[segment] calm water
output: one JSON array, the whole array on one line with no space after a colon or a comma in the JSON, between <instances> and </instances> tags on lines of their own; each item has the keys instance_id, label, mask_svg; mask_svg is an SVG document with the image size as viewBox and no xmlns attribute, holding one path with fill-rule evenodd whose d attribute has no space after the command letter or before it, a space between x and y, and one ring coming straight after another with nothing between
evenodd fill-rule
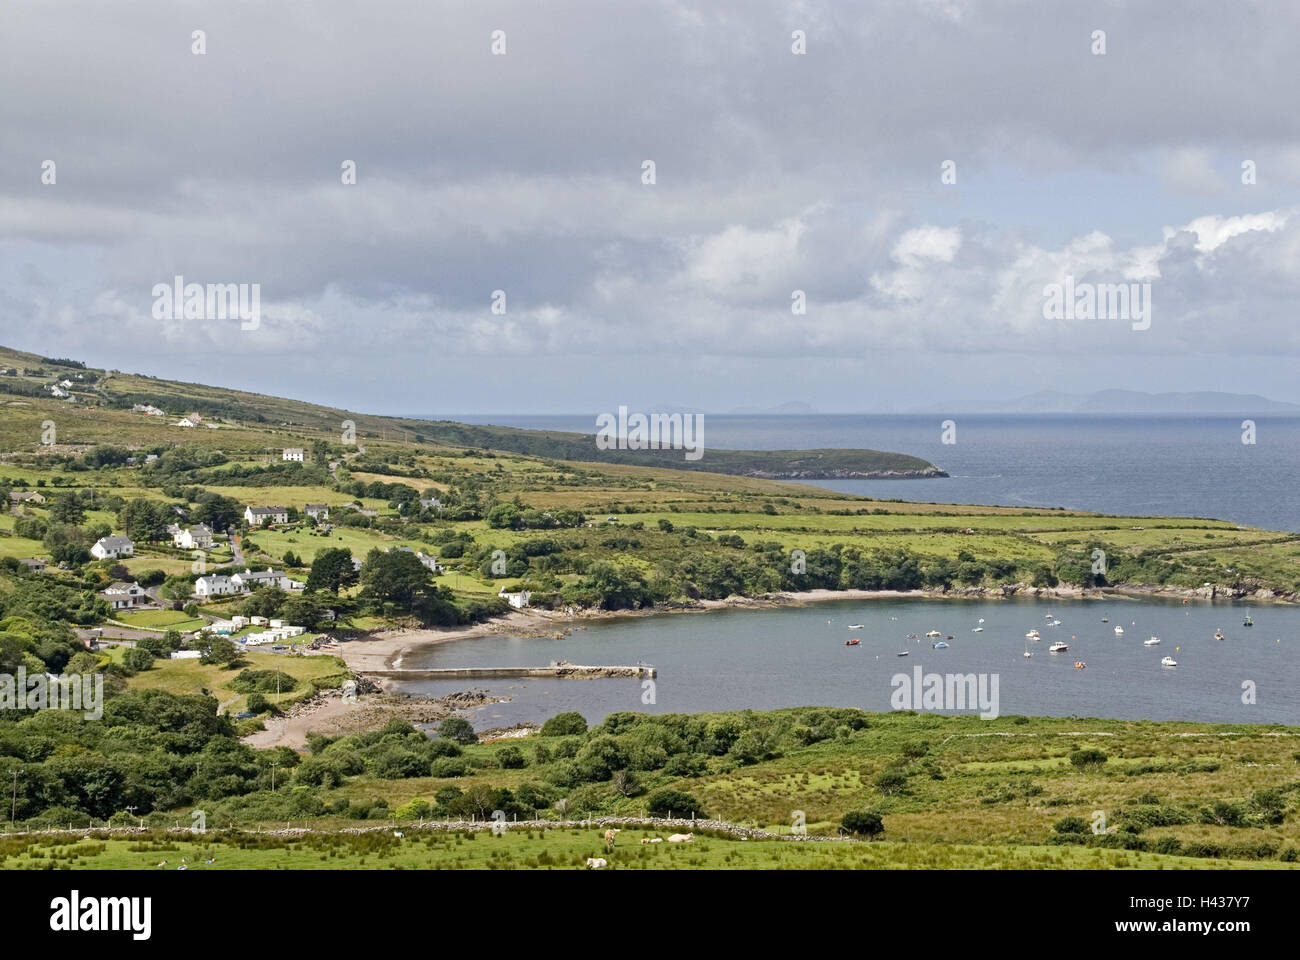
<instances>
[{"instance_id":1,"label":"calm water","mask_svg":"<svg viewBox=\"0 0 1300 960\"><path fill-rule=\"evenodd\" d=\"M890 710L891 677L921 666L925 672L998 674L1001 714L1300 724L1300 608L1254 606L1255 627L1242 628L1242 605L1148 601L943 601L910 599L821 603L798 607L629 618L589 625L562 639L487 637L449 643L407 658L404 667L533 666L560 659L581 664L632 664L642 660L658 667L654 704L643 704L641 680L485 680L471 684L514 699L480 709L473 720L480 729L545 718L565 710L579 710L592 723L615 711L685 712L820 705ZM472 685L464 681L401 684L402 691L438 695ZM930 629L953 635L949 649L935 650L923 636ZM1242 704L1243 681L1255 683L1255 705ZM1070 644L1069 653L1049 654L1048 645L1058 639ZM1024 636L1031 627L1041 630L1042 642L1029 644ZM1166 654L1179 661L1174 669L1159 665ZM861 637L860 647L843 646L849 637ZM1153 634L1161 638L1159 646L1142 645ZM1222 628L1227 640L1213 640L1215 629ZM1115 625L1124 626L1124 637L1113 635ZM1085 670L1074 668L1076 658L1087 662ZM1049 612L1062 622L1049 627ZM971 632L983 617L983 633ZM1034 657L1022 658L1027 645Z\"/></svg>"},{"instance_id":2,"label":"calm water","mask_svg":"<svg viewBox=\"0 0 1300 960\"><path fill-rule=\"evenodd\" d=\"M720 448L767 449L839 447L880 449L910 454L933 462L953 475L947 479L819 481L819 485L847 493L917 501L1058 507L1113 513L1156 514L1210 517L1300 533L1300 486L1295 482L1300 463L1300 417L1254 417L1258 429L1254 446L1241 443L1241 416L956 415L956 444L941 444L941 415L707 416L704 433L706 445ZM595 433L595 416L501 416L457 418L470 422Z\"/></svg>"}]
</instances>

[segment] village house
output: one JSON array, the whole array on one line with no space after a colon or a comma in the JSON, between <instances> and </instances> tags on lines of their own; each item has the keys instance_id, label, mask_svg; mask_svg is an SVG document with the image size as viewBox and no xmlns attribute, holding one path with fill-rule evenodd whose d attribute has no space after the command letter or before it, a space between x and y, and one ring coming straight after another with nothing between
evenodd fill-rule
<instances>
[{"instance_id":1,"label":"village house","mask_svg":"<svg viewBox=\"0 0 1300 960\"><path fill-rule=\"evenodd\" d=\"M442 509L441 501L437 498L423 498L419 501L422 508L438 511Z\"/></svg>"},{"instance_id":2,"label":"village house","mask_svg":"<svg viewBox=\"0 0 1300 960\"><path fill-rule=\"evenodd\" d=\"M21 502L41 504L46 502L46 498L40 493L33 491L12 491L9 496L11 501L17 503Z\"/></svg>"},{"instance_id":3,"label":"village house","mask_svg":"<svg viewBox=\"0 0 1300 960\"><path fill-rule=\"evenodd\" d=\"M49 388L52 395L57 398L66 398L71 395L63 388L57 385L54 385Z\"/></svg>"},{"instance_id":4,"label":"village house","mask_svg":"<svg viewBox=\"0 0 1300 960\"><path fill-rule=\"evenodd\" d=\"M98 559L114 558L132 556L134 551L134 542L126 536L110 536L99 539L90 549L90 553Z\"/></svg>"},{"instance_id":5,"label":"village house","mask_svg":"<svg viewBox=\"0 0 1300 960\"><path fill-rule=\"evenodd\" d=\"M177 427L192 428L196 427L197 423L188 417L185 417L172 425Z\"/></svg>"},{"instance_id":6,"label":"village house","mask_svg":"<svg viewBox=\"0 0 1300 960\"><path fill-rule=\"evenodd\" d=\"M43 572L46 568L46 561L41 558L25 558L18 561L22 564L29 570L33 572Z\"/></svg>"},{"instance_id":7,"label":"village house","mask_svg":"<svg viewBox=\"0 0 1300 960\"><path fill-rule=\"evenodd\" d=\"M129 609L149 603L150 599L144 589L135 583L115 582L98 595L108 603L113 610Z\"/></svg>"},{"instance_id":8,"label":"village house","mask_svg":"<svg viewBox=\"0 0 1300 960\"><path fill-rule=\"evenodd\" d=\"M232 581L231 577L220 575L207 575L198 578L195 582L195 594L200 598L237 594L241 592L240 587Z\"/></svg>"},{"instance_id":9,"label":"village house","mask_svg":"<svg viewBox=\"0 0 1300 960\"><path fill-rule=\"evenodd\" d=\"M304 462L304 448L284 448L282 452L282 460L287 461Z\"/></svg>"},{"instance_id":10,"label":"village house","mask_svg":"<svg viewBox=\"0 0 1300 960\"><path fill-rule=\"evenodd\" d=\"M150 404L134 404L132 408L133 412L143 413L148 416L161 416L165 415L164 411Z\"/></svg>"},{"instance_id":11,"label":"village house","mask_svg":"<svg viewBox=\"0 0 1300 960\"><path fill-rule=\"evenodd\" d=\"M230 578L232 583L238 587L241 592L250 592L258 588L267 586L274 587L287 591L304 589L305 584L294 580L285 573L275 571L269 567L264 571L251 571L246 569L241 573L236 573Z\"/></svg>"},{"instance_id":12,"label":"village house","mask_svg":"<svg viewBox=\"0 0 1300 960\"><path fill-rule=\"evenodd\" d=\"M250 505L246 509L244 516L245 521L251 526L259 526L268 521L275 523L287 523L289 519L287 507L279 506L254 507Z\"/></svg>"},{"instance_id":13,"label":"village house","mask_svg":"<svg viewBox=\"0 0 1300 960\"><path fill-rule=\"evenodd\" d=\"M304 511L307 515L319 520L327 520L329 517L329 507L325 504L320 504L306 503Z\"/></svg>"},{"instance_id":14,"label":"village house","mask_svg":"<svg viewBox=\"0 0 1300 960\"><path fill-rule=\"evenodd\" d=\"M508 592L504 588L498 593L499 598L506 600L510 606L519 609L529 606L530 601L530 593L527 591L515 592L516 593Z\"/></svg>"},{"instance_id":15,"label":"village house","mask_svg":"<svg viewBox=\"0 0 1300 960\"><path fill-rule=\"evenodd\" d=\"M174 533L173 540L174 545L186 550L199 549L206 550L211 549L213 542L213 531L205 524L199 524L194 527L186 529L179 529Z\"/></svg>"}]
</instances>

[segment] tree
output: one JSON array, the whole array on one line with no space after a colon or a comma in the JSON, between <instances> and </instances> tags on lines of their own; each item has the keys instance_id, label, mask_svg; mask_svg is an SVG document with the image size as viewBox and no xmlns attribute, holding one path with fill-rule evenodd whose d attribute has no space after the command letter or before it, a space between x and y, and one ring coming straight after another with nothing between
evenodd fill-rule
<instances>
[{"instance_id":1,"label":"tree","mask_svg":"<svg viewBox=\"0 0 1300 960\"><path fill-rule=\"evenodd\" d=\"M354 585L359 578L354 566L351 550L347 548L325 548L317 553L312 563L306 585L306 591L311 592L327 590L337 594L340 588Z\"/></svg>"},{"instance_id":2,"label":"tree","mask_svg":"<svg viewBox=\"0 0 1300 960\"><path fill-rule=\"evenodd\" d=\"M198 645L200 653L200 662L204 664L221 664L232 666L240 657L240 650L233 641L226 637L204 634Z\"/></svg>"},{"instance_id":3,"label":"tree","mask_svg":"<svg viewBox=\"0 0 1300 960\"><path fill-rule=\"evenodd\" d=\"M85 518L85 510L78 493L69 492L61 494L55 497L49 508L49 514L50 520L57 523L74 524L80 523Z\"/></svg>"},{"instance_id":4,"label":"tree","mask_svg":"<svg viewBox=\"0 0 1300 960\"><path fill-rule=\"evenodd\" d=\"M884 831L883 819L880 814L873 811L859 811L847 811L842 818L841 825L845 832L853 835L868 836L875 836Z\"/></svg>"},{"instance_id":5,"label":"tree","mask_svg":"<svg viewBox=\"0 0 1300 960\"><path fill-rule=\"evenodd\" d=\"M699 802L690 794L670 788L662 788L649 795L647 799L647 806L649 814L659 817L670 816L674 818L687 817L705 818L706 815Z\"/></svg>"},{"instance_id":6,"label":"tree","mask_svg":"<svg viewBox=\"0 0 1300 960\"><path fill-rule=\"evenodd\" d=\"M546 720L541 728L540 735L544 737L556 737L586 734L587 728L587 723L582 715L574 710L558 714Z\"/></svg>"},{"instance_id":7,"label":"tree","mask_svg":"<svg viewBox=\"0 0 1300 960\"><path fill-rule=\"evenodd\" d=\"M382 612L395 612L416 617L423 625L454 624L461 621L461 616L453 601L451 591L433 584L431 573L412 552L399 550L381 551L377 548L370 551L361 571L362 599Z\"/></svg>"},{"instance_id":8,"label":"tree","mask_svg":"<svg viewBox=\"0 0 1300 960\"><path fill-rule=\"evenodd\" d=\"M472 726L467 720L457 717L448 717L442 721L439 727L439 734L443 739L465 744L477 742L477 735Z\"/></svg>"}]
</instances>

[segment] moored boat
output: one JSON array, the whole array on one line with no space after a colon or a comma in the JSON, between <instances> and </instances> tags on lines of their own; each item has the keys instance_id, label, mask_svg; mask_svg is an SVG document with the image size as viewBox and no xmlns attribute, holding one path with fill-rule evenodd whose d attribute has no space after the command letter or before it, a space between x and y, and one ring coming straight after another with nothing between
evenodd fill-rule
<instances>
[{"instance_id":1,"label":"moored boat","mask_svg":"<svg viewBox=\"0 0 1300 960\"><path fill-rule=\"evenodd\" d=\"M1061 641L1057 641L1050 645L1049 652L1056 653L1068 651L1069 645Z\"/></svg>"},{"instance_id":2,"label":"moored boat","mask_svg":"<svg viewBox=\"0 0 1300 960\"><path fill-rule=\"evenodd\" d=\"M1173 657L1169 656L1165 656L1161 661L1162 666L1171 667L1177 666L1177 661Z\"/></svg>"}]
</instances>

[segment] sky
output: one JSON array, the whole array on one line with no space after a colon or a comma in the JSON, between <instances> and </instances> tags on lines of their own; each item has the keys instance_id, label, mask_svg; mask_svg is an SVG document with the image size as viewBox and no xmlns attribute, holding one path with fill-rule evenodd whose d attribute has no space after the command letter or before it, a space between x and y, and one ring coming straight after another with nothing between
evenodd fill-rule
<instances>
[{"instance_id":1,"label":"sky","mask_svg":"<svg viewBox=\"0 0 1300 960\"><path fill-rule=\"evenodd\" d=\"M91 364L389 414L588 413L667 406L714 411L803 401L824 412L971 409L1042 390L1225 390L1300 402L1300 111L1299 5L1291 3L1054 3L969 0L610 2L240 2L6 2L0 34L0 344ZM257 325L222 316L160 315L156 285L258 284ZM1047 288L1127 283L1149 292L1149 327L1120 316L1047 317Z\"/></svg>"}]
</instances>

